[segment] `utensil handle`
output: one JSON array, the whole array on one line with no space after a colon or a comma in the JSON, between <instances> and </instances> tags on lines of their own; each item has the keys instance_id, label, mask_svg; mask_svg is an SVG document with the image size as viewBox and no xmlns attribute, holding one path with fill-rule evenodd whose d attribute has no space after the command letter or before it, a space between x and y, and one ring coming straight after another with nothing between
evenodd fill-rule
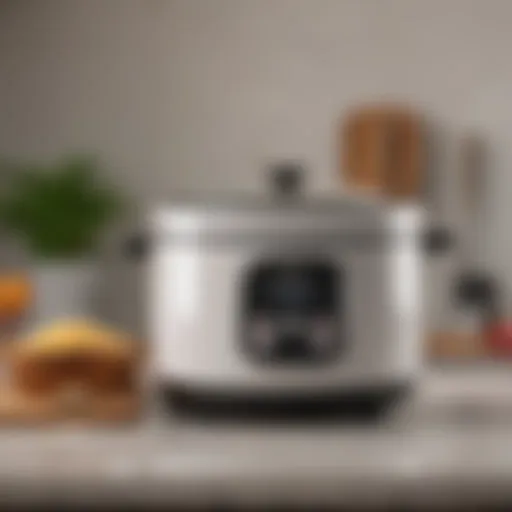
<instances>
[{"instance_id":1,"label":"utensil handle","mask_svg":"<svg viewBox=\"0 0 512 512\"><path fill-rule=\"evenodd\" d=\"M482 139L475 135L470 135L462 142L462 191L467 215L475 220L479 213L482 205L484 182L484 148Z\"/></svg>"},{"instance_id":2,"label":"utensil handle","mask_svg":"<svg viewBox=\"0 0 512 512\"><path fill-rule=\"evenodd\" d=\"M466 256L474 260L480 251L480 237L482 229L482 215L485 181L484 164L485 150L483 140L478 136L473 134L466 137L462 142L461 155L461 182L466 238Z\"/></svg>"}]
</instances>

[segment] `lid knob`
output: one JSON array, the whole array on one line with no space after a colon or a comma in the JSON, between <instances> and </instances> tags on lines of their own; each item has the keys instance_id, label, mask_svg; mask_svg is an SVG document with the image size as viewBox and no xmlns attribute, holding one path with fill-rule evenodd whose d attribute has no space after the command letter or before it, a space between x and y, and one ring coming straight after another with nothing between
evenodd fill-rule
<instances>
[{"instance_id":1,"label":"lid knob","mask_svg":"<svg viewBox=\"0 0 512 512\"><path fill-rule=\"evenodd\" d=\"M292 161L281 161L271 167L271 174L272 188L276 194L285 197L297 196L303 187L304 177L305 171L304 167L301 163Z\"/></svg>"}]
</instances>

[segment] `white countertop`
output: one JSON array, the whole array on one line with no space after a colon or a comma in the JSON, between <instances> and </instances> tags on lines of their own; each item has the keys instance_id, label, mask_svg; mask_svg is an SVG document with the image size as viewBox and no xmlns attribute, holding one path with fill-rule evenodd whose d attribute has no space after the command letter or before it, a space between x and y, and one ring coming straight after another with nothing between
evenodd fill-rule
<instances>
[{"instance_id":1,"label":"white countertop","mask_svg":"<svg viewBox=\"0 0 512 512\"><path fill-rule=\"evenodd\" d=\"M416 403L387 424L363 428L338 424L320 425L258 425L248 426L200 424L171 418L164 420L158 416L138 425L119 429L84 429L66 427L39 429L5 430L0 433L0 503L59 499L63 503L139 502L240 504L373 504L425 504L483 500L512 500L512 376L507 368L491 368L478 371L439 371L427 378Z\"/></svg>"}]
</instances>

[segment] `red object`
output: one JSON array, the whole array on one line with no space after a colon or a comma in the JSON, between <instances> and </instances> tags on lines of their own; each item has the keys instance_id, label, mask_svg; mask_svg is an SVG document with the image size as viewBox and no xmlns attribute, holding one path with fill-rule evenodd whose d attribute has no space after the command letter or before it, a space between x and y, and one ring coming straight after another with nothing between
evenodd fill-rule
<instances>
[{"instance_id":1,"label":"red object","mask_svg":"<svg viewBox=\"0 0 512 512\"><path fill-rule=\"evenodd\" d=\"M493 354L504 357L512 357L512 322L504 322L502 323L491 324L485 331L485 343Z\"/></svg>"}]
</instances>

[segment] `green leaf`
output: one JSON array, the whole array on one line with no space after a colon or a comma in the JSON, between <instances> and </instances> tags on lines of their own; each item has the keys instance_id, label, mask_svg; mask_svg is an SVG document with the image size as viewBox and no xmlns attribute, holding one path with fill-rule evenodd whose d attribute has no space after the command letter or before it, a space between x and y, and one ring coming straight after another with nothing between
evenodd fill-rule
<instances>
[{"instance_id":1,"label":"green leaf","mask_svg":"<svg viewBox=\"0 0 512 512\"><path fill-rule=\"evenodd\" d=\"M8 191L0 201L0 222L9 229L24 238L36 256L47 258L77 257L94 251L100 232L115 216L121 214L123 202L120 195L115 189L100 182L98 166L95 159L87 156L71 156L60 160L54 166L31 165L20 166L16 172Z\"/></svg>"}]
</instances>

